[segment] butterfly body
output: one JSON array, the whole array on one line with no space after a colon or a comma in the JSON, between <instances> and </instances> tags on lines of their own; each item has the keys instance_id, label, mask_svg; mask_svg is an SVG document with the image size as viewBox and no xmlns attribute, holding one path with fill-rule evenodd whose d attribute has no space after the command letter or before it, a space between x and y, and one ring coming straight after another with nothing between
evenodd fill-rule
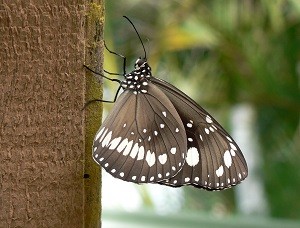
<instances>
[{"instance_id":1,"label":"butterfly body","mask_svg":"<svg viewBox=\"0 0 300 228\"><path fill-rule=\"evenodd\" d=\"M124 75L124 80L119 83L124 91L119 97L111 113L103 123L95 137L93 148L93 159L113 176L120 179L136 183L157 183L174 187L188 185L209 190L221 190L236 185L248 176L247 165L242 153L236 143L214 118L188 96L172 85L162 80L152 76L151 69L147 62L146 58L138 58L132 72Z\"/></svg>"},{"instance_id":2,"label":"butterfly body","mask_svg":"<svg viewBox=\"0 0 300 228\"><path fill-rule=\"evenodd\" d=\"M147 88L150 80L152 76L150 67L145 59L139 58L136 62L134 66L135 70L128 74L124 75L125 79L121 83L121 87L126 90L131 90L134 94L141 93L147 93Z\"/></svg>"}]
</instances>

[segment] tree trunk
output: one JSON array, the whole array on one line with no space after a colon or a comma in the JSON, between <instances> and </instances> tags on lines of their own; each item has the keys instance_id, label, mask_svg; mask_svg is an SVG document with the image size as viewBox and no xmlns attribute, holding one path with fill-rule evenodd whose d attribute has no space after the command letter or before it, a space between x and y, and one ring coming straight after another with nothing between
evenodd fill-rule
<instances>
[{"instance_id":1,"label":"tree trunk","mask_svg":"<svg viewBox=\"0 0 300 228\"><path fill-rule=\"evenodd\" d=\"M87 113L85 123L82 108L85 101L86 85L95 89L95 85L85 80L85 71L83 67L85 55L85 44L92 32L84 33L87 28L95 29L95 25L91 25L87 15L91 7L98 9L99 14L103 18L102 0L90 5L85 5L85 1L60 1L56 0L36 1L16 1L4 0L0 5L0 89L1 93L0 104L0 227L99 227L100 189L99 167L90 161L92 137L100 123L101 110L97 108L97 113ZM95 41L93 47L88 49L91 57L96 49L99 57L102 53L99 43ZM102 23L97 23L98 34L102 40ZM90 120L96 121L94 128L89 129ZM102 90L98 89L99 97Z\"/></svg>"}]
</instances>

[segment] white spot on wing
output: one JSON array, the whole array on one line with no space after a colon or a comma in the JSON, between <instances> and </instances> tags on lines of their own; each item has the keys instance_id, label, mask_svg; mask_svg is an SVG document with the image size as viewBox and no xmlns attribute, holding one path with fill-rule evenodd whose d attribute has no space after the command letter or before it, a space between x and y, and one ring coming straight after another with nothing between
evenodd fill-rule
<instances>
[{"instance_id":1,"label":"white spot on wing","mask_svg":"<svg viewBox=\"0 0 300 228\"><path fill-rule=\"evenodd\" d=\"M95 137L95 141L99 139L105 128L104 126L97 134Z\"/></svg>"},{"instance_id":2,"label":"white spot on wing","mask_svg":"<svg viewBox=\"0 0 300 228\"><path fill-rule=\"evenodd\" d=\"M230 143L230 145L233 150L237 150L236 146L234 144Z\"/></svg>"},{"instance_id":3,"label":"white spot on wing","mask_svg":"<svg viewBox=\"0 0 300 228\"><path fill-rule=\"evenodd\" d=\"M105 129L104 133L102 135L99 140L99 144L101 142L107 133L108 129Z\"/></svg>"},{"instance_id":4,"label":"white spot on wing","mask_svg":"<svg viewBox=\"0 0 300 228\"><path fill-rule=\"evenodd\" d=\"M118 152L120 152L125 148L128 143L128 139L126 137L119 145L117 149Z\"/></svg>"},{"instance_id":5,"label":"white spot on wing","mask_svg":"<svg viewBox=\"0 0 300 228\"><path fill-rule=\"evenodd\" d=\"M191 180L189 179L191 178L187 177L184 179L186 183L187 182Z\"/></svg>"},{"instance_id":6,"label":"white spot on wing","mask_svg":"<svg viewBox=\"0 0 300 228\"><path fill-rule=\"evenodd\" d=\"M206 118L206 122L208 123L212 123L212 121L211 117L207 115Z\"/></svg>"},{"instance_id":7,"label":"white spot on wing","mask_svg":"<svg viewBox=\"0 0 300 228\"><path fill-rule=\"evenodd\" d=\"M147 129L143 129L143 133L146 133L147 131Z\"/></svg>"},{"instance_id":8,"label":"white spot on wing","mask_svg":"<svg viewBox=\"0 0 300 228\"><path fill-rule=\"evenodd\" d=\"M229 151L227 149L224 154L224 162L228 169L232 164L232 159Z\"/></svg>"},{"instance_id":9,"label":"white spot on wing","mask_svg":"<svg viewBox=\"0 0 300 228\"><path fill-rule=\"evenodd\" d=\"M132 149L130 155L130 157L135 158L138 152L139 148L138 143L135 143L135 144Z\"/></svg>"},{"instance_id":10,"label":"white spot on wing","mask_svg":"<svg viewBox=\"0 0 300 228\"><path fill-rule=\"evenodd\" d=\"M119 144L121 140L121 137L119 137L114 139L110 142L109 146L110 145L109 149L113 150L116 149Z\"/></svg>"},{"instance_id":11,"label":"white spot on wing","mask_svg":"<svg viewBox=\"0 0 300 228\"><path fill-rule=\"evenodd\" d=\"M162 113L166 118L166 114L167 114L164 110Z\"/></svg>"},{"instance_id":12,"label":"white spot on wing","mask_svg":"<svg viewBox=\"0 0 300 228\"><path fill-rule=\"evenodd\" d=\"M124 177L124 172L121 172L119 175L122 177Z\"/></svg>"},{"instance_id":13,"label":"white spot on wing","mask_svg":"<svg viewBox=\"0 0 300 228\"><path fill-rule=\"evenodd\" d=\"M104 147L108 145L112 135L112 131L110 131L103 140L102 143L102 147Z\"/></svg>"},{"instance_id":14,"label":"white spot on wing","mask_svg":"<svg viewBox=\"0 0 300 228\"><path fill-rule=\"evenodd\" d=\"M158 132L156 131L154 131L154 135L157 136L158 134Z\"/></svg>"},{"instance_id":15,"label":"white spot on wing","mask_svg":"<svg viewBox=\"0 0 300 228\"><path fill-rule=\"evenodd\" d=\"M192 147L190 148L189 148L187 152L186 161L189 166L194 166L198 164L199 162L199 153L197 149L198 148Z\"/></svg>"},{"instance_id":16,"label":"white spot on wing","mask_svg":"<svg viewBox=\"0 0 300 228\"><path fill-rule=\"evenodd\" d=\"M144 157L144 146L142 146L139 148L137 160L142 160Z\"/></svg>"},{"instance_id":17,"label":"white spot on wing","mask_svg":"<svg viewBox=\"0 0 300 228\"><path fill-rule=\"evenodd\" d=\"M232 156L235 156L236 154L234 150L232 149L231 148L230 152Z\"/></svg>"},{"instance_id":18,"label":"white spot on wing","mask_svg":"<svg viewBox=\"0 0 300 228\"><path fill-rule=\"evenodd\" d=\"M203 140L202 135L200 134L199 136L201 140L202 142Z\"/></svg>"},{"instance_id":19,"label":"white spot on wing","mask_svg":"<svg viewBox=\"0 0 300 228\"><path fill-rule=\"evenodd\" d=\"M226 136L227 139L231 142L232 142L232 139L230 137Z\"/></svg>"},{"instance_id":20,"label":"white spot on wing","mask_svg":"<svg viewBox=\"0 0 300 228\"><path fill-rule=\"evenodd\" d=\"M192 128L192 123L187 123L187 125L186 123L187 127Z\"/></svg>"},{"instance_id":21,"label":"white spot on wing","mask_svg":"<svg viewBox=\"0 0 300 228\"><path fill-rule=\"evenodd\" d=\"M144 176L142 176L141 179L141 181L145 181L146 177Z\"/></svg>"},{"instance_id":22,"label":"white spot on wing","mask_svg":"<svg viewBox=\"0 0 300 228\"><path fill-rule=\"evenodd\" d=\"M221 165L216 171L216 173L217 177L221 177L223 175L224 171L223 165Z\"/></svg>"},{"instance_id":23,"label":"white spot on wing","mask_svg":"<svg viewBox=\"0 0 300 228\"><path fill-rule=\"evenodd\" d=\"M210 129L206 128L205 129L206 134L209 134L209 130Z\"/></svg>"},{"instance_id":24,"label":"white spot on wing","mask_svg":"<svg viewBox=\"0 0 300 228\"><path fill-rule=\"evenodd\" d=\"M178 133L179 131L178 127L177 129L176 127L175 132Z\"/></svg>"},{"instance_id":25,"label":"white spot on wing","mask_svg":"<svg viewBox=\"0 0 300 228\"><path fill-rule=\"evenodd\" d=\"M130 153L133 142L131 139L130 143L129 141L123 153L124 156L126 156Z\"/></svg>"},{"instance_id":26,"label":"white spot on wing","mask_svg":"<svg viewBox=\"0 0 300 228\"><path fill-rule=\"evenodd\" d=\"M150 150L147 151L146 160L147 164L148 162L149 167L153 166L155 163L155 154L150 152Z\"/></svg>"},{"instance_id":27,"label":"white spot on wing","mask_svg":"<svg viewBox=\"0 0 300 228\"><path fill-rule=\"evenodd\" d=\"M164 124L160 124L160 128L164 128L166 126Z\"/></svg>"},{"instance_id":28,"label":"white spot on wing","mask_svg":"<svg viewBox=\"0 0 300 228\"><path fill-rule=\"evenodd\" d=\"M176 147L174 147L170 149L170 152L173 154L177 153L176 152Z\"/></svg>"},{"instance_id":29,"label":"white spot on wing","mask_svg":"<svg viewBox=\"0 0 300 228\"><path fill-rule=\"evenodd\" d=\"M158 157L159 161L162 165L166 163L167 159L167 155L165 154L160 155Z\"/></svg>"}]
</instances>

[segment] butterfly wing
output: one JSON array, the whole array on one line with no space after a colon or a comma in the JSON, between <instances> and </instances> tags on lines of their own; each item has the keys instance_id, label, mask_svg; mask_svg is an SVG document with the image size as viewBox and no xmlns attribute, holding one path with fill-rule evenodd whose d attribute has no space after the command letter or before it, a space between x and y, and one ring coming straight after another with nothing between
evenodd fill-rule
<instances>
[{"instance_id":1,"label":"butterfly wing","mask_svg":"<svg viewBox=\"0 0 300 228\"><path fill-rule=\"evenodd\" d=\"M184 127L181 121L180 117L172 104L165 94L153 84L149 83L148 92L135 94L129 90L125 90L118 99L111 113L106 119L97 133L94 140L93 151L93 158L99 164L108 172L115 177L127 181L139 183L157 182L171 177L178 173L181 169L185 160L185 154L187 143Z\"/></svg>"},{"instance_id":2,"label":"butterfly wing","mask_svg":"<svg viewBox=\"0 0 300 228\"><path fill-rule=\"evenodd\" d=\"M209 190L221 190L237 184L247 177L248 173L247 165L243 155L238 146L230 136L214 118L189 97L177 88L166 82L160 79L153 78L152 82L161 89L170 100L176 109L184 125L187 139L187 146L186 161L183 167L179 173L168 180L162 181L162 184L174 186L191 185Z\"/></svg>"}]
</instances>

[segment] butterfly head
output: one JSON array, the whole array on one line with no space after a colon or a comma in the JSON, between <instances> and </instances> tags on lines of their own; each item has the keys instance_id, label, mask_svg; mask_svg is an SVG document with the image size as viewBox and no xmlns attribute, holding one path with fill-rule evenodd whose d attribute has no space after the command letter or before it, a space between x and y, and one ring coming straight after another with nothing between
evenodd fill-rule
<instances>
[{"instance_id":1,"label":"butterfly head","mask_svg":"<svg viewBox=\"0 0 300 228\"><path fill-rule=\"evenodd\" d=\"M141 57L136 60L134 67L134 70L128 74L125 75L125 80L121 82L123 83L121 85L124 89L133 91L134 94L143 93L147 93L148 91L148 84L150 80L151 76L152 78L151 68L148 64L146 58L141 58Z\"/></svg>"},{"instance_id":2,"label":"butterfly head","mask_svg":"<svg viewBox=\"0 0 300 228\"><path fill-rule=\"evenodd\" d=\"M151 70L150 66L149 66L146 58L139 57L136 61L134 65L135 70L137 71L141 71L141 73L145 73L143 74L149 73L150 76L151 74Z\"/></svg>"}]
</instances>

